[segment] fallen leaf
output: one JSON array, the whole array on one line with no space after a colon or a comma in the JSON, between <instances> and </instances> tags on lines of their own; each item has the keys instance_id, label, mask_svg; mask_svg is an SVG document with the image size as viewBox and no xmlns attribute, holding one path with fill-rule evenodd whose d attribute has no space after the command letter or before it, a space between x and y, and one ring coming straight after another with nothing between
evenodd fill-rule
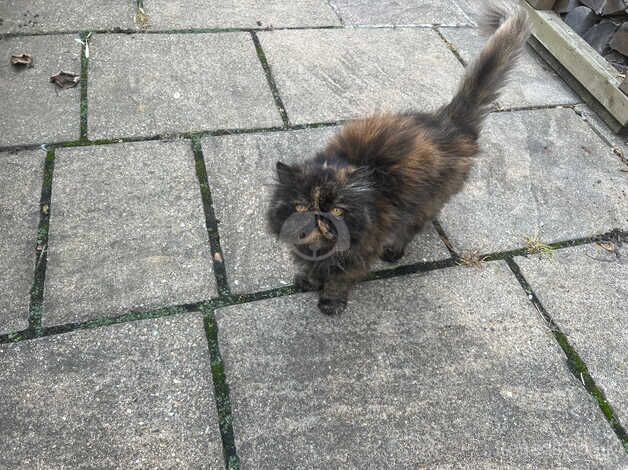
<instances>
[{"instance_id":1,"label":"fallen leaf","mask_svg":"<svg viewBox=\"0 0 628 470\"><path fill-rule=\"evenodd\" d=\"M218 252L217 251L214 255L214 260L217 262L222 263L223 261L223 259L220 253Z\"/></svg>"},{"instance_id":2,"label":"fallen leaf","mask_svg":"<svg viewBox=\"0 0 628 470\"><path fill-rule=\"evenodd\" d=\"M11 56L11 60L10 61L12 65L21 66L31 67L33 66L32 61L32 55L24 53L20 54L16 54Z\"/></svg>"},{"instance_id":3,"label":"fallen leaf","mask_svg":"<svg viewBox=\"0 0 628 470\"><path fill-rule=\"evenodd\" d=\"M596 244L600 247L607 251L612 253L615 252L615 246L612 242L608 242L605 241L601 242L597 242Z\"/></svg>"},{"instance_id":4,"label":"fallen leaf","mask_svg":"<svg viewBox=\"0 0 628 470\"><path fill-rule=\"evenodd\" d=\"M67 72L60 71L59 73L50 77L50 81L56 84L59 88L65 89L74 87L78 84L80 80L80 76L76 74Z\"/></svg>"}]
</instances>

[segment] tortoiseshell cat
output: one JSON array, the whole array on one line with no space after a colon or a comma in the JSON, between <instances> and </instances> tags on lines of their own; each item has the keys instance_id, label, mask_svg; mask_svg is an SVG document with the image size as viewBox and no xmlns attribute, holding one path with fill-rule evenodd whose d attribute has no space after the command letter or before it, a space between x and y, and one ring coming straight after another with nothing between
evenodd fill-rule
<instances>
[{"instance_id":1,"label":"tortoiseshell cat","mask_svg":"<svg viewBox=\"0 0 628 470\"><path fill-rule=\"evenodd\" d=\"M487 8L485 24L493 32L479 56L467 68L458 90L451 102L432 114L418 113L378 114L348 123L338 132L325 149L302 165L288 165L277 161L277 182L268 213L270 229L275 235L301 247L302 253L325 253L325 256L294 256L301 269L294 282L303 289L320 291L318 307L324 314L337 314L345 309L351 287L368 273L372 262L378 257L392 263L401 258L407 245L426 223L432 220L451 196L460 191L478 152L478 138L483 120L489 112L529 35L527 15L520 9L507 16L502 9L492 5ZM338 248L342 229L348 239Z\"/></svg>"}]
</instances>

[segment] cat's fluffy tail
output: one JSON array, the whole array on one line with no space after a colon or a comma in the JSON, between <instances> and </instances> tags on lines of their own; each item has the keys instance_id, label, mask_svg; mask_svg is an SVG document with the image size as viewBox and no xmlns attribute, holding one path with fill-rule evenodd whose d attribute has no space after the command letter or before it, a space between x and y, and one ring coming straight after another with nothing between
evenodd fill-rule
<instances>
[{"instance_id":1,"label":"cat's fluffy tail","mask_svg":"<svg viewBox=\"0 0 628 470\"><path fill-rule=\"evenodd\" d=\"M505 7L489 2L481 24L483 31L491 35L478 57L466 67L465 73L456 95L451 102L440 110L439 114L450 119L458 125L478 132L483 119L490 112L490 106L497 98L501 89L505 85L508 74L514 66L530 34L530 27L526 12L520 9L508 12Z\"/></svg>"}]
</instances>

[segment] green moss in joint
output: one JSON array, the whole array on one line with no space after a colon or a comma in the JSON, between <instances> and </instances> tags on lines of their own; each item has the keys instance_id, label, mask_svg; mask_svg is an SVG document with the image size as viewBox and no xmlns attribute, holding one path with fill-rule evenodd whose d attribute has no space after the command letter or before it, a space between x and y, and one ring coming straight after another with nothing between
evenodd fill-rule
<instances>
[{"instance_id":1,"label":"green moss in joint","mask_svg":"<svg viewBox=\"0 0 628 470\"><path fill-rule=\"evenodd\" d=\"M227 468L232 468L237 470L239 466L233 430L232 412L229 393L229 388L226 379L224 364L221 357L218 344L218 329L214 314L214 309L203 307L200 309L205 313L204 322L210 355L212 379L214 386L214 396L216 403L220 430L223 446L223 453Z\"/></svg>"}]
</instances>

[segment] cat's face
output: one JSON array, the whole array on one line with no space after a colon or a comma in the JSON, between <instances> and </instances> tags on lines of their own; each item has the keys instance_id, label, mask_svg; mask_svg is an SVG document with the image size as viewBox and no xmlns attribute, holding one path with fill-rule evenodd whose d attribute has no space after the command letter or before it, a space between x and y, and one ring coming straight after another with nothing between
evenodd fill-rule
<instances>
[{"instance_id":1,"label":"cat's face","mask_svg":"<svg viewBox=\"0 0 628 470\"><path fill-rule=\"evenodd\" d=\"M302 165L287 165L277 161L277 182L268 214L270 229L285 242L292 245L305 259L321 259L336 252L348 251L353 243L358 243L363 235L370 229L374 219L374 191L370 173L362 168L357 168L334 159L317 158Z\"/></svg>"}]
</instances>

